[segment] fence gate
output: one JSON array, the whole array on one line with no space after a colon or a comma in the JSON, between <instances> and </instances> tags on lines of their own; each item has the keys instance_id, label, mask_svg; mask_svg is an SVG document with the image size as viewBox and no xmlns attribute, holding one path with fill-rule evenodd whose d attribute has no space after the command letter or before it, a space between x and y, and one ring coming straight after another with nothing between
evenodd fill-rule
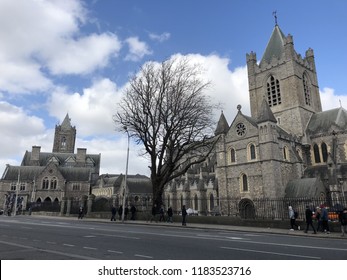
<instances>
[{"instance_id":1,"label":"fence gate","mask_svg":"<svg viewBox=\"0 0 347 280\"><path fill-rule=\"evenodd\" d=\"M249 199L242 199L239 204L239 209L240 217L244 219L255 219L255 208L253 202Z\"/></svg>"}]
</instances>

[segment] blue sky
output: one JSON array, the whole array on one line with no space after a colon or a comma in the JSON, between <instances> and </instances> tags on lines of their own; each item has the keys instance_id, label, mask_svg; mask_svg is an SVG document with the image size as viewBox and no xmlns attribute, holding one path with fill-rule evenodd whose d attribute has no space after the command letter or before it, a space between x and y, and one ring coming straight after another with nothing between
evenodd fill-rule
<instances>
[{"instance_id":1,"label":"blue sky","mask_svg":"<svg viewBox=\"0 0 347 280\"><path fill-rule=\"evenodd\" d=\"M237 104L241 104L243 113L249 114L249 104L246 59L246 53L254 51L260 60L275 25L273 11L277 11L278 23L284 34L293 34L295 50L303 56L309 47L314 50L323 110L342 106L347 109L346 71L347 59L346 47L347 43L347 1L326 1L232 0L209 1L205 0L177 0L173 1L155 0L89 0L0 0L0 132L0 174L7 164L19 165L26 150L30 151L33 145L40 145L43 152L51 152L55 125L62 122L67 112L77 130L76 147L86 147L88 153L101 153L101 173L125 173L126 137L116 131L112 118L130 75L136 73L141 65L149 60L160 61L175 56L186 56L194 63L201 63L205 69L204 78L213 84L207 93L222 105L229 123L234 119ZM130 149L129 173L149 174L146 159L138 156L139 148L132 143ZM221 112L215 112L217 120Z\"/></svg>"}]
</instances>

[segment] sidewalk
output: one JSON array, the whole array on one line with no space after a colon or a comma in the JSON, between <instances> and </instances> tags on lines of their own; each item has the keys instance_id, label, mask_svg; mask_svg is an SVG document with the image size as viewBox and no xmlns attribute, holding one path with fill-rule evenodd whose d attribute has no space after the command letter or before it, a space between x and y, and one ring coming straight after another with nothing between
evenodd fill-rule
<instances>
[{"instance_id":1,"label":"sidewalk","mask_svg":"<svg viewBox=\"0 0 347 280\"><path fill-rule=\"evenodd\" d=\"M311 228L306 234L304 231L306 229L296 230L292 231L288 229L272 228L257 227L241 226L210 224L189 223L183 227L180 222L166 223L168 222L147 222L143 220L127 220L123 223L130 225L142 225L162 227L178 227L184 229L194 228L201 229L210 229L217 230L234 231L249 232L258 233L279 234L283 234L295 236L322 238L345 239L347 240L347 235L344 237L341 236L341 232L332 232L329 234L318 232L314 235ZM109 219L101 219L84 217L82 220L79 220L75 217L46 216L35 215L34 217L53 218L63 219L68 220L76 220L76 222L90 221L103 223L124 224L118 220L114 221L110 221Z\"/></svg>"}]
</instances>

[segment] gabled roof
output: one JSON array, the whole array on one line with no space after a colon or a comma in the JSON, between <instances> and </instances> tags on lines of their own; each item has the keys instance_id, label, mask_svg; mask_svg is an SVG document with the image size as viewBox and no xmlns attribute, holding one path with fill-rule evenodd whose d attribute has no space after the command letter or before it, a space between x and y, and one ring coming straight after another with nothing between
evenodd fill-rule
<instances>
[{"instance_id":1,"label":"gabled roof","mask_svg":"<svg viewBox=\"0 0 347 280\"><path fill-rule=\"evenodd\" d=\"M271 122L277 123L277 121L272 112L268 103L265 98L264 98L262 102L261 107L259 113L258 119L258 123L266 122L270 121Z\"/></svg>"},{"instance_id":2,"label":"gabled roof","mask_svg":"<svg viewBox=\"0 0 347 280\"><path fill-rule=\"evenodd\" d=\"M229 129L229 125L224 115L223 111L222 111L215 131L215 135L224 134L226 134Z\"/></svg>"},{"instance_id":3,"label":"gabled roof","mask_svg":"<svg viewBox=\"0 0 347 280\"><path fill-rule=\"evenodd\" d=\"M332 128L338 129L345 130L347 129L347 112L344 108L340 107L340 108L333 109L326 111L317 113L313 115L312 116L307 127L306 132L307 134L312 135L320 133L326 133Z\"/></svg>"},{"instance_id":4,"label":"gabled roof","mask_svg":"<svg viewBox=\"0 0 347 280\"><path fill-rule=\"evenodd\" d=\"M265 61L265 62L270 63L273 57L277 58L277 59L281 58L282 55L284 51L284 45L286 38L286 37L277 24L276 24L274 28L271 36L261 60L261 63Z\"/></svg>"},{"instance_id":5,"label":"gabled roof","mask_svg":"<svg viewBox=\"0 0 347 280\"><path fill-rule=\"evenodd\" d=\"M321 193L325 193L325 190L323 184L319 179L315 178L301 178L303 179L298 179L290 181L288 183L285 190L285 197L288 198L305 198L303 197L312 198L319 197Z\"/></svg>"}]
</instances>

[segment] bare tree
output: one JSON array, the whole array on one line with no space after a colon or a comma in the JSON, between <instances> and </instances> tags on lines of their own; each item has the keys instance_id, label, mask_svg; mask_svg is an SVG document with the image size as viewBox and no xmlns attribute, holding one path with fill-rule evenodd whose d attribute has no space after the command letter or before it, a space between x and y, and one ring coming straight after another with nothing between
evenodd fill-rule
<instances>
[{"instance_id":1,"label":"bare tree","mask_svg":"<svg viewBox=\"0 0 347 280\"><path fill-rule=\"evenodd\" d=\"M216 140L213 136L213 128L215 124L213 120L213 111L216 107L204 93L209 84L200 79L201 65L193 65L186 59L171 59L161 63L149 62L142 67L139 73L132 78L119 105L119 109L113 119L122 130L127 129L130 135L139 144L143 145L145 153L150 157L150 173L153 190L153 200L159 207L162 203L162 197L165 185L173 179L185 173L193 165L203 162L212 151Z\"/></svg>"}]
</instances>

